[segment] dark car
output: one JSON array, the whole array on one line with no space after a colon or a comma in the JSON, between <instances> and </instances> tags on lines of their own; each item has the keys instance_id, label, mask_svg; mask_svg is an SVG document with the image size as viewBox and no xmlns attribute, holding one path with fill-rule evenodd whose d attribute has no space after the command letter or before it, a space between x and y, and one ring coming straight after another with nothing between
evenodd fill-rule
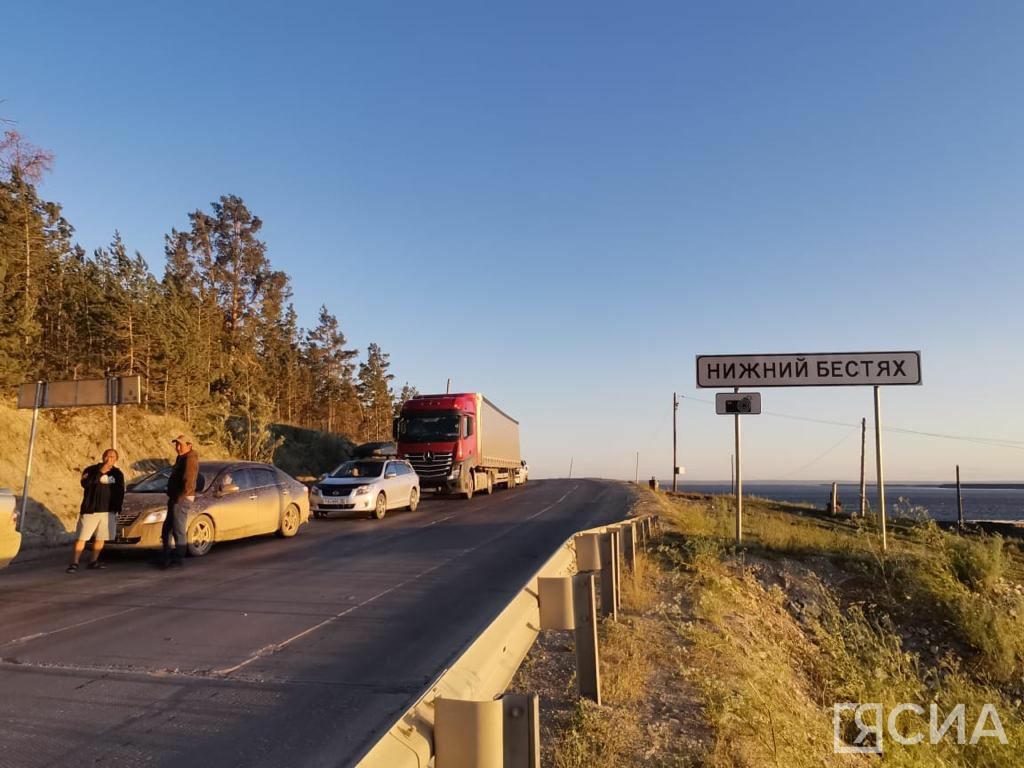
<instances>
[{"instance_id":1,"label":"dark car","mask_svg":"<svg viewBox=\"0 0 1024 768\"><path fill-rule=\"evenodd\" d=\"M310 510L307 487L273 465L243 461L200 461L195 500L189 509L186 535L189 555L198 556L206 554L214 543L270 533L292 538L309 518ZM118 514L115 544L143 547L160 547L161 527L166 516L167 484L172 468L168 467L127 485L122 512Z\"/></svg>"}]
</instances>

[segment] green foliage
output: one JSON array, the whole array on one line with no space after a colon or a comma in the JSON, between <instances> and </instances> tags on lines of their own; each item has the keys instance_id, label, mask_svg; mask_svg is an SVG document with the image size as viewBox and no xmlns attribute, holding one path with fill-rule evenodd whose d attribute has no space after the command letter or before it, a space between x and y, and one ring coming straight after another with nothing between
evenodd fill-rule
<instances>
[{"instance_id":1,"label":"green foliage","mask_svg":"<svg viewBox=\"0 0 1024 768\"><path fill-rule=\"evenodd\" d=\"M223 195L206 210L189 212L185 229L172 228L165 239L163 279L155 278L141 253L132 255L116 230L110 244L89 256L72 242L73 230L58 204L41 199L35 187L53 157L7 131L0 144L0 246L0 386L11 386L38 379L57 380L136 374L144 376L144 406L160 413L179 416L199 430L222 438L241 455L255 458L277 455L283 446L269 425L285 423L337 434L339 443L389 438L395 399L390 387L389 359L377 344L369 344L366 361L355 368L358 351L349 348L336 318L323 306L314 330L299 328L288 275L273 267L260 235L263 223L237 195ZM407 384L400 398L416 392Z\"/></svg>"},{"instance_id":2,"label":"green foliage","mask_svg":"<svg viewBox=\"0 0 1024 768\"><path fill-rule=\"evenodd\" d=\"M351 457L355 444L346 437L298 427L277 424L271 427L273 434L282 441L272 457L275 465L297 478L314 478L334 469L337 465Z\"/></svg>"}]
</instances>

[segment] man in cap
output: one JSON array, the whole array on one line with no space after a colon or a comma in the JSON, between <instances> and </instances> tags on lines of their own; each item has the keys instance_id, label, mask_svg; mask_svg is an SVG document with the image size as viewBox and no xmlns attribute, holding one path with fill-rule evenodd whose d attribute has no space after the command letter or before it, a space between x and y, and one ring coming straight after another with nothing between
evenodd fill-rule
<instances>
[{"instance_id":1,"label":"man in cap","mask_svg":"<svg viewBox=\"0 0 1024 768\"><path fill-rule=\"evenodd\" d=\"M188 508L194 500L198 475L199 458L191 437L185 434L179 434L171 440L177 454L177 458L168 480L167 492L168 496L167 513L162 527L161 536L162 550L161 567L166 568L172 565L182 567L186 553ZM173 533L174 547L172 550L169 539Z\"/></svg>"}]
</instances>

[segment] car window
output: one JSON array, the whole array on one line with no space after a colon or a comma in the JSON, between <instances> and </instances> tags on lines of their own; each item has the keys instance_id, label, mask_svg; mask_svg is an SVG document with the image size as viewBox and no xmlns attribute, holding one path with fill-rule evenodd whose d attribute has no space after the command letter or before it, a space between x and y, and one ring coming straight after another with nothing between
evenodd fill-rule
<instances>
[{"instance_id":1,"label":"car window","mask_svg":"<svg viewBox=\"0 0 1024 768\"><path fill-rule=\"evenodd\" d=\"M262 488L272 486L276 486L276 479L273 472L267 469L261 468L252 469L256 483L255 487Z\"/></svg>"},{"instance_id":2,"label":"car window","mask_svg":"<svg viewBox=\"0 0 1024 768\"><path fill-rule=\"evenodd\" d=\"M129 492L144 493L166 493L169 476L171 471L171 467L167 467L145 477L129 483L128 488Z\"/></svg>"},{"instance_id":3,"label":"car window","mask_svg":"<svg viewBox=\"0 0 1024 768\"><path fill-rule=\"evenodd\" d=\"M258 478L254 470L246 468L234 470L231 474L234 484L241 490L248 490L258 487Z\"/></svg>"},{"instance_id":4,"label":"car window","mask_svg":"<svg viewBox=\"0 0 1024 768\"><path fill-rule=\"evenodd\" d=\"M364 460L359 460L355 461L349 461L342 464L331 473L330 477L335 478L350 478L363 477L376 478L382 475L385 462Z\"/></svg>"}]
</instances>

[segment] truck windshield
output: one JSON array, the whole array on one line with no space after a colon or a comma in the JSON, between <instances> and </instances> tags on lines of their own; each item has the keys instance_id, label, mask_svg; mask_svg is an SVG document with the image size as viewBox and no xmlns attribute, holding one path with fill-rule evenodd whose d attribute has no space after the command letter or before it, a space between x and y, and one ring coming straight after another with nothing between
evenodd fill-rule
<instances>
[{"instance_id":1,"label":"truck windshield","mask_svg":"<svg viewBox=\"0 0 1024 768\"><path fill-rule=\"evenodd\" d=\"M426 442L444 440L457 440L459 436L459 415L455 413L444 413L442 414L409 414L403 418L400 427L400 438L405 441L412 442Z\"/></svg>"}]
</instances>

